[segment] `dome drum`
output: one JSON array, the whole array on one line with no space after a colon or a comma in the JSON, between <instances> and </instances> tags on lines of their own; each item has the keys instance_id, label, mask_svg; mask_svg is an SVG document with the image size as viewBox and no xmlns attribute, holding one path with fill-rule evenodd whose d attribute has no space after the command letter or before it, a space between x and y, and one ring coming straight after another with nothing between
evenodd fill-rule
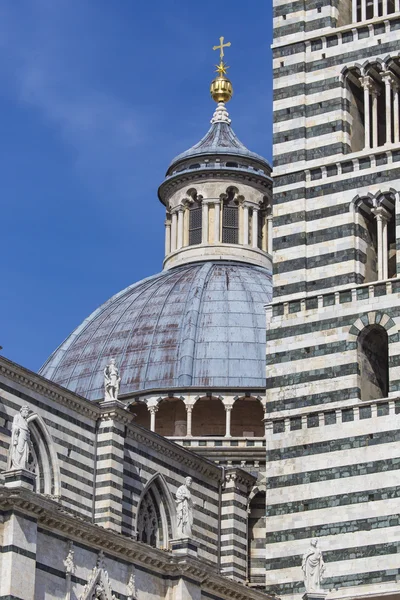
<instances>
[{"instance_id":1,"label":"dome drum","mask_svg":"<svg viewBox=\"0 0 400 600\"><path fill-rule=\"evenodd\" d=\"M259 266L272 271L272 258L259 248L245 247L239 245L218 243L220 244L190 246L184 247L168 254L165 259L163 265L163 269L168 269L185 264L194 263L199 261L199 253L201 253L203 260L230 260Z\"/></svg>"}]
</instances>

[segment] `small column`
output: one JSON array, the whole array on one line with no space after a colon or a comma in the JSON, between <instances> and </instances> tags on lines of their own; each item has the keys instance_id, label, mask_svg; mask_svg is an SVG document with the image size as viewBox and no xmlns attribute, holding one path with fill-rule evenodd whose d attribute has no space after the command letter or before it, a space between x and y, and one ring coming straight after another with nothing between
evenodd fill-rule
<instances>
[{"instance_id":1,"label":"small column","mask_svg":"<svg viewBox=\"0 0 400 600\"><path fill-rule=\"evenodd\" d=\"M221 205L221 201L219 200L215 200L214 205L214 241L215 245L220 243L220 225Z\"/></svg>"},{"instance_id":2,"label":"small column","mask_svg":"<svg viewBox=\"0 0 400 600\"><path fill-rule=\"evenodd\" d=\"M387 0L382 0L383 10L383 16L387 16L388 12L388 4Z\"/></svg>"},{"instance_id":3,"label":"small column","mask_svg":"<svg viewBox=\"0 0 400 600\"><path fill-rule=\"evenodd\" d=\"M400 9L400 0L395 0L395 12L398 12Z\"/></svg>"},{"instance_id":4,"label":"small column","mask_svg":"<svg viewBox=\"0 0 400 600\"><path fill-rule=\"evenodd\" d=\"M378 257L378 279L382 279L383 275L383 258L382 247L383 229L383 225L382 216L379 214L376 215L377 225L377 235Z\"/></svg>"},{"instance_id":5,"label":"small column","mask_svg":"<svg viewBox=\"0 0 400 600\"><path fill-rule=\"evenodd\" d=\"M177 244L177 249L179 249L183 247L183 225L184 221L183 217L184 217L183 207L179 207L178 212L178 223Z\"/></svg>"},{"instance_id":6,"label":"small column","mask_svg":"<svg viewBox=\"0 0 400 600\"><path fill-rule=\"evenodd\" d=\"M382 279L388 279L388 238L387 231L388 219L384 218L382 220Z\"/></svg>"},{"instance_id":7,"label":"small column","mask_svg":"<svg viewBox=\"0 0 400 600\"><path fill-rule=\"evenodd\" d=\"M258 206L257 208L253 208L252 221L252 247L257 249L258 245L258 217L259 211Z\"/></svg>"},{"instance_id":8,"label":"small column","mask_svg":"<svg viewBox=\"0 0 400 600\"><path fill-rule=\"evenodd\" d=\"M156 416L156 414L158 410L158 406L149 406L148 409L150 413L150 431L155 432Z\"/></svg>"},{"instance_id":9,"label":"small column","mask_svg":"<svg viewBox=\"0 0 400 600\"><path fill-rule=\"evenodd\" d=\"M367 76L361 79L362 86L364 91L364 118L365 140L365 148L370 148L370 91L372 82L371 77Z\"/></svg>"},{"instance_id":10,"label":"small column","mask_svg":"<svg viewBox=\"0 0 400 600\"><path fill-rule=\"evenodd\" d=\"M267 240L268 253L272 256L273 246L273 222L272 215L267 216L267 227L268 231Z\"/></svg>"},{"instance_id":11,"label":"small column","mask_svg":"<svg viewBox=\"0 0 400 600\"><path fill-rule=\"evenodd\" d=\"M372 100L372 134L373 140L372 144L373 148L378 147L378 98L379 94L378 89L374 88L371 90Z\"/></svg>"},{"instance_id":12,"label":"small column","mask_svg":"<svg viewBox=\"0 0 400 600\"><path fill-rule=\"evenodd\" d=\"M373 0L373 5L374 9L373 10L373 14L374 18L378 17L379 15L379 0Z\"/></svg>"},{"instance_id":13,"label":"small column","mask_svg":"<svg viewBox=\"0 0 400 600\"><path fill-rule=\"evenodd\" d=\"M262 250L265 252L267 252L267 242L268 236L267 223L267 219L266 215L263 215L262 224Z\"/></svg>"},{"instance_id":14,"label":"small column","mask_svg":"<svg viewBox=\"0 0 400 600\"><path fill-rule=\"evenodd\" d=\"M391 97L392 77L390 71L383 74L382 78L385 84L385 93L386 115L386 144L390 144L392 141L391 135L392 125L392 101Z\"/></svg>"},{"instance_id":15,"label":"small column","mask_svg":"<svg viewBox=\"0 0 400 600\"><path fill-rule=\"evenodd\" d=\"M361 0L361 20L364 21L366 20L366 4L367 0Z\"/></svg>"},{"instance_id":16,"label":"small column","mask_svg":"<svg viewBox=\"0 0 400 600\"><path fill-rule=\"evenodd\" d=\"M371 210L377 221L377 247L378 255L377 259L378 265L378 279L387 279L388 273L388 259L387 236L387 223L390 218L390 215L382 206Z\"/></svg>"},{"instance_id":17,"label":"small column","mask_svg":"<svg viewBox=\"0 0 400 600\"><path fill-rule=\"evenodd\" d=\"M187 419L187 434L186 432L187 437L191 437L192 435L192 418L193 406L190 406L186 405Z\"/></svg>"},{"instance_id":18,"label":"small column","mask_svg":"<svg viewBox=\"0 0 400 600\"><path fill-rule=\"evenodd\" d=\"M352 22L355 23L357 22L357 0L352 0Z\"/></svg>"},{"instance_id":19,"label":"small column","mask_svg":"<svg viewBox=\"0 0 400 600\"><path fill-rule=\"evenodd\" d=\"M171 221L170 219L166 219L165 224L165 255L167 256L170 254L171 250Z\"/></svg>"},{"instance_id":20,"label":"small column","mask_svg":"<svg viewBox=\"0 0 400 600\"><path fill-rule=\"evenodd\" d=\"M242 241L243 245L248 245L249 243L249 209L248 205L244 204L243 207L243 236Z\"/></svg>"},{"instance_id":21,"label":"small column","mask_svg":"<svg viewBox=\"0 0 400 600\"><path fill-rule=\"evenodd\" d=\"M202 208L202 243L204 244L208 244L208 240L209 236L208 234L209 224L209 210L208 203L204 202L204 200L203 199Z\"/></svg>"},{"instance_id":22,"label":"small column","mask_svg":"<svg viewBox=\"0 0 400 600\"><path fill-rule=\"evenodd\" d=\"M175 252L177 245L177 214L175 210L172 214L171 221L171 252Z\"/></svg>"},{"instance_id":23,"label":"small column","mask_svg":"<svg viewBox=\"0 0 400 600\"><path fill-rule=\"evenodd\" d=\"M395 85L393 89L394 89L394 100L393 104L394 120L394 143L399 143L400 139L399 130L399 111L400 107L399 100L399 86Z\"/></svg>"},{"instance_id":24,"label":"small column","mask_svg":"<svg viewBox=\"0 0 400 600\"><path fill-rule=\"evenodd\" d=\"M225 406L226 416L226 428L225 437L231 437L231 418L232 406Z\"/></svg>"}]
</instances>

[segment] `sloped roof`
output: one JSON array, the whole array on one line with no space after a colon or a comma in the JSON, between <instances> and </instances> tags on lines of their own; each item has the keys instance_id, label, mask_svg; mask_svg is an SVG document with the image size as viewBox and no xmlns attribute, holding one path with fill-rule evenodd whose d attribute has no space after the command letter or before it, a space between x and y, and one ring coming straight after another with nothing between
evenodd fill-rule
<instances>
[{"instance_id":1,"label":"sloped roof","mask_svg":"<svg viewBox=\"0 0 400 600\"><path fill-rule=\"evenodd\" d=\"M41 375L89 399L95 400L103 398L103 371L110 358L115 358L122 376L120 395L147 389L194 386L251 388L265 386L265 340L266 330L264 305L272 299L271 273L261 267L232 262L210 261L173 268L143 280L127 288L107 301L83 322L50 357L40 371Z\"/></svg>"}]
</instances>

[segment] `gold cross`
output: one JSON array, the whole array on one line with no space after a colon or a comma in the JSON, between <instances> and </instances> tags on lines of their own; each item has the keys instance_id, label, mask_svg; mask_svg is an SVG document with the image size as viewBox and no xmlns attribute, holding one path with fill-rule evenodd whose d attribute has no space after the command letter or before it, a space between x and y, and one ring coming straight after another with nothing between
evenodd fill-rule
<instances>
[{"instance_id":1,"label":"gold cross","mask_svg":"<svg viewBox=\"0 0 400 600\"><path fill-rule=\"evenodd\" d=\"M213 47L213 50L215 50L219 49L220 51L220 58L221 62L224 56L224 49L225 47L229 47L231 46L231 42L229 42L225 44L223 43L224 41L224 37L220 37L220 43L219 47L218 45Z\"/></svg>"}]
</instances>

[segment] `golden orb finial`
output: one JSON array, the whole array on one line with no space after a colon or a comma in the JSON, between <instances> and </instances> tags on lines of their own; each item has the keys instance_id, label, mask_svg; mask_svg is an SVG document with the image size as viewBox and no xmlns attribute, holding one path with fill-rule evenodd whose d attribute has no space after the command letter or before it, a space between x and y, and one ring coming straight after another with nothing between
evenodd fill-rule
<instances>
[{"instance_id":1,"label":"golden orb finial","mask_svg":"<svg viewBox=\"0 0 400 600\"><path fill-rule=\"evenodd\" d=\"M213 50L220 50L220 63L216 67L216 71L219 75L211 82L210 92L212 97L215 102L228 102L231 98L233 94L233 89L231 81L226 77L227 71L230 68L223 62L224 52L224 48L232 46L230 42L224 44L224 37L220 37L220 44L213 47Z\"/></svg>"}]
</instances>

